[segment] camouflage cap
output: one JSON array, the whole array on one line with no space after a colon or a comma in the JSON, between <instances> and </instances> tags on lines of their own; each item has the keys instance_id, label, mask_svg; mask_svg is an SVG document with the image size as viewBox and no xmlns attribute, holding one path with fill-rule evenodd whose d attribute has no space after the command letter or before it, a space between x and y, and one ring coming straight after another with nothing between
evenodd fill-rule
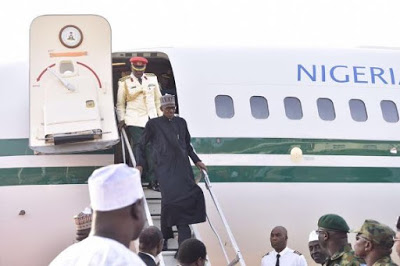
<instances>
[{"instance_id":1,"label":"camouflage cap","mask_svg":"<svg viewBox=\"0 0 400 266\"><path fill-rule=\"evenodd\" d=\"M394 241L395 232L389 227L374 220L368 220L367 218L361 228L357 233L363 236L369 240L377 244L378 245L388 249L392 248Z\"/></svg>"},{"instance_id":2,"label":"camouflage cap","mask_svg":"<svg viewBox=\"0 0 400 266\"><path fill-rule=\"evenodd\" d=\"M319 218L318 223L318 227L330 230L342 232L349 232L349 227L345 220L340 216L335 214L326 214Z\"/></svg>"}]
</instances>

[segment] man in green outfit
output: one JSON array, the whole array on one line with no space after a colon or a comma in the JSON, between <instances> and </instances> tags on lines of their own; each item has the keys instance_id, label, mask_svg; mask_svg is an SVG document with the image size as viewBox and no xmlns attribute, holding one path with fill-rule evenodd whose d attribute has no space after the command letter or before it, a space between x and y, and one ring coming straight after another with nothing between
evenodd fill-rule
<instances>
[{"instance_id":1,"label":"man in green outfit","mask_svg":"<svg viewBox=\"0 0 400 266\"><path fill-rule=\"evenodd\" d=\"M374 220L365 220L365 221L361 228L357 233L355 247L354 245L355 254L361 258L365 259L367 266L394 266L398 265L392 261L390 257L394 243L395 232L389 227Z\"/></svg>"},{"instance_id":2,"label":"man in green outfit","mask_svg":"<svg viewBox=\"0 0 400 266\"><path fill-rule=\"evenodd\" d=\"M347 235L349 231L349 227L346 222L341 216L334 214L326 214L318 219L318 230L317 230L319 242L322 248L326 250L328 257L327 262L323 265L330 266L358 266L364 263L360 258L356 257L348 241Z\"/></svg>"}]
</instances>

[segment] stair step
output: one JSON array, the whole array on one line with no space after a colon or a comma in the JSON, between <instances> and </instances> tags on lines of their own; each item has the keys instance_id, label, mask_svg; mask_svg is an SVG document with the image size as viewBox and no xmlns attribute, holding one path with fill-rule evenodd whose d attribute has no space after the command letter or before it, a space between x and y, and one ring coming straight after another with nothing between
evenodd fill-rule
<instances>
[{"instance_id":1,"label":"stair step","mask_svg":"<svg viewBox=\"0 0 400 266\"><path fill-rule=\"evenodd\" d=\"M163 261L164 259L164 264L167 266L174 266L178 265L178 263L176 259L174 258L176 251L162 251Z\"/></svg>"},{"instance_id":2,"label":"stair step","mask_svg":"<svg viewBox=\"0 0 400 266\"><path fill-rule=\"evenodd\" d=\"M145 188L145 187L143 188L146 198L161 198L161 192L155 191L151 189Z\"/></svg>"},{"instance_id":3,"label":"stair step","mask_svg":"<svg viewBox=\"0 0 400 266\"><path fill-rule=\"evenodd\" d=\"M161 229L160 223L161 213L161 193L150 189L144 186L144 190L146 199L151 216L153 221L153 225ZM166 251L162 251L162 255L165 266L174 266L179 265L177 261L174 257L178 249L178 234L176 226L172 226L174 238L168 240L168 248ZM192 237L195 237L193 228L191 228L192 233Z\"/></svg>"},{"instance_id":4,"label":"stair step","mask_svg":"<svg viewBox=\"0 0 400 266\"><path fill-rule=\"evenodd\" d=\"M156 214L160 214L161 212L161 205L159 201L147 201L147 206L148 204L149 210L151 215Z\"/></svg>"}]
</instances>

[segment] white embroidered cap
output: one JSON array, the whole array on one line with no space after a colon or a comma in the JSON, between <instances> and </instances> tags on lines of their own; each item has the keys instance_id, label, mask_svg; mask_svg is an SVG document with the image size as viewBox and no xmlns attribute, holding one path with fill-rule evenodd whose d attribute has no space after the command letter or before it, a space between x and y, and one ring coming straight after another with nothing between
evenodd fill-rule
<instances>
[{"instance_id":1,"label":"white embroidered cap","mask_svg":"<svg viewBox=\"0 0 400 266\"><path fill-rule=\"evenodd\" d=\"M95 170L89 178L88 182L91 206L96 211L109 211L119 209L130 205L134 203L139 199L143 198L143 190L141 184L140 172L136 169L123 164L114 164Z\"/></svg>"},{"instance_id":2,"label":"white embroidered cap","mask_svg":"<svg viewBox=\"0 0 400 266\"><path fill-rule=\"evenodd\" d=\"M314 230L310 232L309 237L309 242L314 241L318 241L318 235L315 230Z\"/></svg>"},{"instance_id":3,"label":"white embroidered cap","mask_svg":"<svg viewBox=\"0 0 400 266\"><path fill-rule=\"evenodd\" d=\"M167 94L163 95L160 99L160 101L161 107L165 107L169 106L174 107L175 105L175 97L174 95Z\"/></svg>"}]
</instances>

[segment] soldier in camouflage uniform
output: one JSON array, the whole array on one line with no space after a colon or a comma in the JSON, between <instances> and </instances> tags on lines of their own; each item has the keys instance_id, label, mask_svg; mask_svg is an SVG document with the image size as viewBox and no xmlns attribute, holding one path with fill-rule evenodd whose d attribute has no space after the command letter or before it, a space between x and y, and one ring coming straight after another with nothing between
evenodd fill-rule
<instances>
[{"instance_id":1,"label":"soldier in camouflage uniform","mask_svg":"<svg viewBox=\"0 0 400 266\"><path fill-rule=\"evenodd\" d=\"M365 220L365 221L360 230L357 232L355 248L355 254L365 259L367 266L396 266L397 264L393 263L390 257L394 243L395 232L389 227L374 220Z\"/></svg>"},{"instance_id":2,"label":"soldier in camouflage uniform","mask_svg":"<svg viewBox=\"0 0 400 266\"><path fill-rule=\"evenodd\" d=\"M328 214L321 217L318 221L318 231L317 229L319 243L326 251L328 255L328 259L324 265L329 266L358 266L364 263L360 258L356 257L349 243L348 244L347 234L349 231L349 227L346 222L341 216L334 214Z\"/></svg>"},{"instance_id":3,"label":"soldier in camouflage uniform","mask_svg":"<svg viewBox=\"0 0 400 266\"><path fill-rule=\"evenodd\" d=\"M399 258L400 258L400 217L399 215L396 226L397 228L397 232L395 240L396 244L396 251Z\"/></svg>"}]
</instances>

